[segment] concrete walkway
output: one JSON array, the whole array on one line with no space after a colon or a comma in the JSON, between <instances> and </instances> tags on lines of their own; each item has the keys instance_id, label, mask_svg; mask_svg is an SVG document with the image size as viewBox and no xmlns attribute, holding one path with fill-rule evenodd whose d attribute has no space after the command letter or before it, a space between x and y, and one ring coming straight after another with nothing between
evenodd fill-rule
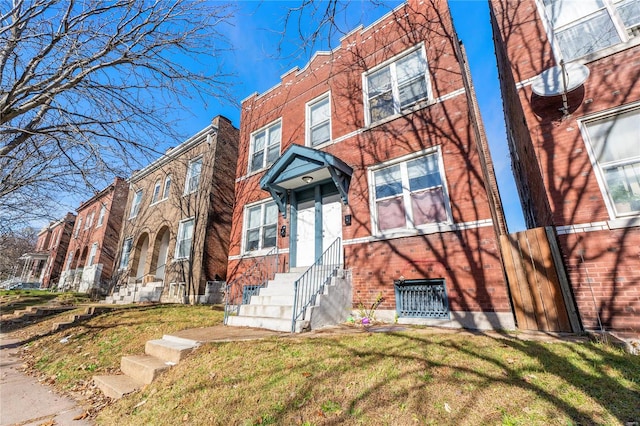
<instances>
[{"instance_id":1,"label":"concrete walkway","mask_svg":"<svg viewBox=\"0 0 640 426\"><path fill-rule=\"evenodd\" d=\"M85 411L73 400L55 393L52 387L40 383L34 378L26 375L20 371L21 361L17 354L19 340L11 339L5 334L0 333L0 426L15 425L26 425L33 426L47 424L54 424L58 426L78 426L93 425L93 422L86 420L74 420Z\"/></svg>"}]
</instances>

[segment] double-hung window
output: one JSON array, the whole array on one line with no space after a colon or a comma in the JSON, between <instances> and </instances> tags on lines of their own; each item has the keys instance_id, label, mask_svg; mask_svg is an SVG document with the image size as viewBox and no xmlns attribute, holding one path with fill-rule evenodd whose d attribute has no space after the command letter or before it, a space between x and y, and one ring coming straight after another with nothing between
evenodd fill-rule
<instances>
[{"instance_id":1,"label":"double-hung window","mask_svg":"<svg viewBox=\"0 0 640 426\"><path fill-rule=\"evenodd\" d=\"M389 165L372 169L371 174L374 215L378 231L382 233L387 231L419 228L432 224L445 222L449 221L448 203L440 161L439 152L430 154Z\"/></svg>"},{"instance_id":2,"label":"double-hung window","mask_svg":"<svg viewBox=\"0 0 640 426\"><path fill-rule=\"evenodd\" d=\"M139 212L142 199L143 191L141 188L140 190L139 190L135 192L131 208L130 217L131 218L133 218L137 216Z\"/></svg>"},{"instance_id":3,"label":"double-hung window","mask_svg":"<svg viewBox=\"0 0 640 426\"><path fill-rule=\"evenodd\" d=\"M202 166L202 158L200 157L189 162L185 184L185 194L189 194L194 192L198 189L199 185Z\"/></svg>"},{"instance_id":4,"label":"double-hung window","mask_svg":"<svg viewBox=\"0 0 640 426\"><path fill-rule=\"evenodd\" d=\"M251 138L251 145L250 172L256 171L265 168L274 163L279 156L280 152L281 136L281 123L277 122L253 134Z\"/></svg>"},{"instance_id":5,"label":"double-hung window","mask_svg":"<svg viewBox=\"0 0 640 426\"><path fill-rule=\"evenodd\" d=\"M326 95L321 98L307 105L307 135L308 145L315 146L322 144L331 140L331 108L329 95Z\"/></svg>"},{"instance_id":6,"label":"double-hung window","mask_svg":"<svg viewBox=\"0 0 640 426\"><path fill-rule=\"evenodd\" d=\"M429 100L432 96L424 47L420 46L392 61L364 75L365 99L368 123L374 123L397 114L421 101Z\"/></svg>"},{"instance_id":7,"label":"double-hung window","mask_svg":"<svg viewBox=\"0 0 640 426\"><path fill-rule=\"evenodd\" d=\"M178 230L176 247L175 254L175 259L182 259L189 258L193 239L194 227L194 219L192 218L180 222Z\"/></svg>"},{"instance_id":8,"label":"double-hung window","mask_svg":"<svg viewBox=\"0 0 640 426\"><path fill-rule=\"evenodd\" d=\"M123 243L123 245L121 257L120 262L119 269L125 269L128 265L129 263L130 253L132 249L132 243L133 239L131 238L126 238Z\"/></svg>"},{"instance_id":9,"label":"double-hung window","mask_svg":"<svg viewBox=\"0 0 640 426\"><path fill-rule=\"evenodd\" d=\"M102 226L104 221L104 219L106 212L106 205L102 203L97 223L96 228Z\"/></svg>"},{"instance_id":10,"label":"double-hung window","mask_svg":"<svg viewBox=\"0 0 640 426\"><path fill-rule=\"evenodd\" d=\"M89 257L88 261L87 266L91 266L94 264L96 255L97 254L98 244L96 241L95 243L93 243L91 248Z\"/></svg>"},{"instance_id":11,"label":"double-hung window","mask_svg":"<svg viewBox=\"0 0 640 426\"><path fill-rule=\"evenodd\" d=\"M602 192L609 201L610 209L613 216L620 217L640 214L640 107L611 116L587 121L581 124L590 149L591 158L599 174Z\"/></svg>"},{"instance_id":12,"label":"double-hung window","mask_svg":"<svg viewBox=\"0 0 640 426\"><path fill-rule=\"evenodd\" d=\"M167 199L168 198L170 194L171 182L171 177L170 175L165 178L163 195L163 199Z\"/></svg>"},{"instance_id":13,"label":"double-hung window","mask_svg":"<svg viewBox=\"0 0 640 426\"><path fill-rule=\"evenodd\" d=\"M160 194L161 187L161 183L158 179L155 183L152 197L151 204L158 202Z\"/></svg>"},{"instance_id":14,"label":"double-hung window","mask_svg":"<svg viewBox=\"0 0 640 426\"><path fill-rule=\"evenodd\" d=\"M79 217L77 222L74 234L74 238L77 238L78 236L82 225L82 221L83 221L82 217Z\"/></svg>"},{"instance_id":15,"label":"double-hung window","mask_svg":"<svg viewBox=\"0 0 640 426\"><path fill-rule=\"evenodd\" d=\"M245 220L244 251L248 252L276 247L276 234L277 228L278 210L274 201L267 202L248 207L245 209Z\"/></svg>"},{"instance_id":16,"label":"double-hung window","mask_svg":"<svg viewBox=\"0 0 640 426\"><path fill-rule=\"evenodd\" d=\"M556 45L560 50L562 58L567 62L629 40L631 38L637 36L640 29L640 0L543 0L544 12Z\"/></svg>"}]
</instances>

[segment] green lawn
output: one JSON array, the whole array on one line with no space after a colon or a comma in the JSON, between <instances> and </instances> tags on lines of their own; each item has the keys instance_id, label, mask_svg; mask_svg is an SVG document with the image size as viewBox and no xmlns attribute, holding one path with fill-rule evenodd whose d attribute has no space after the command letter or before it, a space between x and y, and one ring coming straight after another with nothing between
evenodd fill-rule
<instances>
[{"instance_id":1,"label":"green lawn","mask_svg":"<svg viewBox=\"0 0 640 426\"><path fill-rule=\"evenodd\" d=\"M151 385L102 409L97 418L98 424L119 425L189 424L196 425L251 425L256 424L299 425L443 424L462 425L550 425L624 424L640 420L640 357L629 355L614 347L593 343L544 343L492 337L462 332L442 333L427 329L409 329L396 333L364 333L307 337L301 335L257 341L206 344ZM101 315L73 328L31 341L25 353L28 364L39 370L44 377L55 377L56 386L69 389L97 374L103 374L117 370L122 355L143 353L145 341L176 330L220 324L223 312L204 306L159 306L128 308ZM70 336L66 343L59 342L65 336ZM20 330L26 336L31 330Z\"/></svg>"}]
</instances>

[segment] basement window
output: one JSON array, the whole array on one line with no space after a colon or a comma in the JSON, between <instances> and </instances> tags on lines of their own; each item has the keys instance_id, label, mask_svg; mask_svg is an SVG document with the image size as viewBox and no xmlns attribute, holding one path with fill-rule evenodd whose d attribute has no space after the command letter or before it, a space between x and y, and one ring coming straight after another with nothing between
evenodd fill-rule
<instances>
[{"instance_id":1,"label":"basement window","mask_svg":"<svg viewBox=\"0 0 640 426\"><path fill-rule=\"evenodd\" d=\"M396 310L399 318L423 318L446 319L450 319L450 313L445 283L445 279L415 279L413 280L402 280L394 282L396 302Z\"/></svg>"}]
</instances>

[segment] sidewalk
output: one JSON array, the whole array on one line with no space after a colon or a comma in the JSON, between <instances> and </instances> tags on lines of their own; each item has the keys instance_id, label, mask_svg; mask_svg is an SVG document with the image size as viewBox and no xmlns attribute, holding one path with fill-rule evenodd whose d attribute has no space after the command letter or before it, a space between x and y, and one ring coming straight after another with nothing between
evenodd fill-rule
<instances>
[{"instance_id":1,"label":"sidewalk","mask_svg":"<svg viewBox=\"0 0 640 426\"><path fill-rule=\"evenodd\" d=\"M34 378L26 375L20 371L21 361L17 354L19 340L9 338L6 334L0 333L0 426L13 425L21 425L34 426L38 425L75 426L86 426L95 424L87 420L74 420L85 411L72 399L56 394L53 388L40 383Z\"/></svg>"}]
</instances>

